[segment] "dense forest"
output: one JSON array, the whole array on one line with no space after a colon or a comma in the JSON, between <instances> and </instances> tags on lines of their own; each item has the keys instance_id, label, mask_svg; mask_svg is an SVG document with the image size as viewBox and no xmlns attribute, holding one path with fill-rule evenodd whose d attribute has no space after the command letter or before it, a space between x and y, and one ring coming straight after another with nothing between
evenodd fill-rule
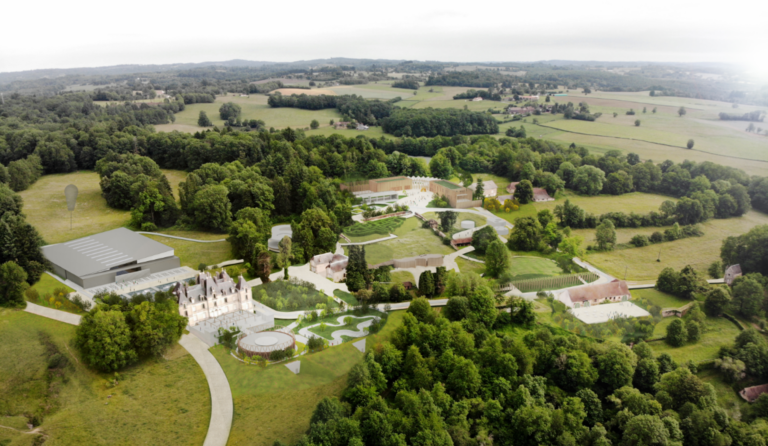
<instances>
[{"instance_id":1,"label":"dense forest","mask_svg":"<svg viewBox=\"0 0 768 446\"><path fill-rule=\"evenodd\" d=\"M392 103L397 102L399 98L389 101L367 100L360 96L354 95L309 95L303 94L299 95L293 94L289 96L277 93L269 96L268 103L271 107L290 107L313 110L336 108L341 114L349 119L368 125L375 125L380 119L388 117L393 109Z\"/></svg>"},{"instance_id":2,"label":"dense forest","mask_svg":"<svg viewBox=\"0 0 768 446\"><path fill-rule=\"evenodd\" d=\"M342 398L324 398L317 406L310 420L310 429L296 446L345 445L401 446L408 445L511 445L666 446L765 445L768 425L765 420L768 399L764 399L740 419L731 418L719 404L714 387L698 378L694 363L678 364L667 354L657 355L645 341L632 347L569 334L550 327L533 328L534 316L531 303L513 296L505 303L510 312L497 309L493 292L481 278L469 272L450 277L445 291L451 300L441 313L434 312L425 298L415 299L390 341L379 345L350 371ZM723 357L731 361L750 350L768 348L765 340L756 330L745 330ZM764 375L765 354L747 370L756 378Z\"/></svg>"},{"instance_id":3,"label":"dense forest","mask_svg":"<svg viewBox=\"0 0 768 446\"><path fill-rule=\"evenodd\" d=\"M453 109L439 109L428 108L424 109L397 109L381 123L383 131L398 136L406 136L423 137L484 134L493 134L498 133L498 121L491 115L487 113Z\"/></svg>"}]
</instances>

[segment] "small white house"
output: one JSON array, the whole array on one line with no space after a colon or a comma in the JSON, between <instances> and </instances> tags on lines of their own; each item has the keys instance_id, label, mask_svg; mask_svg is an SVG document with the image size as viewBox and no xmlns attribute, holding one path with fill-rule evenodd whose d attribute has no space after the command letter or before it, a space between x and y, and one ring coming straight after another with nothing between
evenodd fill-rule
<instances>
[{"instance_id":1,"label":"small white house","mask_svg":"<svg viewBox=\"0 0 768 446\"><path fill-rule=\"evenodd\" d=\"M483 193L484 197L489 198L498 196L498 188L494 181L483 181ZM470 190L476 191L477 187L477 183L474 183L469 186Z\"/></svg>"}]
</instances>

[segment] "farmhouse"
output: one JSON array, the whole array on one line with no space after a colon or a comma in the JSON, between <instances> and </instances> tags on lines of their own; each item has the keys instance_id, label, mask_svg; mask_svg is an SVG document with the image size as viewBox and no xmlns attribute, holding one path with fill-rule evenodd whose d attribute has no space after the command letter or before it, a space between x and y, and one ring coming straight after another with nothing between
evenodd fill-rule
<instances>
[{"instance_id":1,"label":"farmhouse","mask_svg":"<svg viewBox=\"0 0 768 446\"><path fill-rule=\"evenodd\" d=\"M765 393L768 393L768 384L764 384L762 385L754 386L742 389L738 394L745 400L751 403L758 399L759 396Z\"/></svg>"},{"instance_id":2,"label":"farmhouse","mask_svg":"<svg viewBox=\"0 0 768 446\"><path fill-rule=\"evenodd\" d=\"M539 96L537 95L528 95L524 96L519 96L520 100L525 101L537 101L539 100Z\"/></svg>"},{"instance_id":3,"label":"farmhouse","mask_svg":"<svg viewBox=\"0 0 768 446\"><path fill-rule=\"evenodd\" d=\"M626 281L615 280L611 282L602 284L584 286L567 289L558 296L558 300L567 306L574 309L592 306L600 304L604 302L620 302L630 300L631 296Z\"/></svg>"},{"instance_id":4,"label":"farmhouse","mask_svg":"<svg viewBox=\"0 0 768 446\"><path fill-rule=\"evenodd\" d=\"M535 202L554 201L554 199L549 195L545 189L541 188L537 188L533 187L533 201ZM519 182L511 182L507 187L507 192L513 195L516 189L516 187Z\"/></svg>"},{"instance_id":5,"label":"farmhouse","mask_svg":"<svg viewBox=\"0 0 768 446\"><path fill-rule=\"evenodd\" d=\"M472 189L444 180L437 180L429 182L429 191L434 193L440 197L445 196L450 206L454 208L463 209L482 205L482 200L472 200L473 193Z\"/></svg>"},{"instance_id":6,"label":"farmhouse","mask_svg":"<svg viewBox=\"0 0 768 446\"><path fill-rule=\"evenodd\" d=\"M478 102L483 101L483 98L479 96L476 97L471 100L474 102Z\"/></svg>"},{"instance_id":7,"label":"farmhouse","mask_svg":"<svg viewBox=\"0 0 768 446\"><path fill-rule=\"evenodd\" d=\"M120 228L59 244L49 245L42 248L43 254L51 264L55 274L86 289L114 283L121 283L146 277L152 274L180 267L180 260L174 253L174 249L163 244L124 228Z\"/></svg>"},{"instance_id":8,"label":"farmhouse","mask_svg":"<svg viewBox=\"0 0 768 446\"><path fill-rule=\"evenodd\" d=\"M528 115L535 112L537 108L531 107L508 107L507 112L511 115L521 114L522 115Z\"/></svg>"},{"instance_id":9,"label":"farmhouse","mask_svg":"<svg viewBox=\"0 0 768 446\"><path fill-rule=\"evenodd\" d=\"M735 264L730 266L725 270L724 279L725 283L729 286L732 286L733 281L738 277L742 276L742 272L740 264Z\"/></svg>"},{"instance_id":10,"label":"farmhouse","mask_svg":"<svg viewBox=\"0 0 768 446\"><path fill-rule=\"evenodd\" d=\"M498 188L494 181L484 181L483 184L483 193L484 197L493 197L497 196L498 192ZM469 187L474 193L477 188L477 183L473 183Z\"/></svg>"},{"instance_id":11,"label":"farmhouse","mask_svg":"<svg viewBox=\"0 0 768 446\"><path fill-rule=\"evenodd\" d=\"M360 123L357 126L357 130L361 131L368 130L369 128L368 126Z\"/></svg>"},{"instance_id":12,"label":"farmhouse","mask_svg":"<svg viewBox=\"0 0 768 446\"><path fill-rule=\"evenodd\" d=\"M173 291L177 298L179 306L179 314L188 318L190 326L194 326L204 321L226 314L241 311L252 312L254 307L250 288L241 274L238 279L237 283L223 271L218 274L212 275L204 271L196 276L195 285L190 286L183 282L177 282Z\"/></svg>"},{"instance_id":13,"label":"farmhouse","mask_svg":"<svg viewBox=\"0 0 768 446\"><path fill-rule=\"evenodd\" d=\"M346 279L346 268L348 264L348 257L342 254L325 253L314 256L310 260L310 270L315 273L333 280L335 282L340 282Z\"/></svg>"}]
</instances>

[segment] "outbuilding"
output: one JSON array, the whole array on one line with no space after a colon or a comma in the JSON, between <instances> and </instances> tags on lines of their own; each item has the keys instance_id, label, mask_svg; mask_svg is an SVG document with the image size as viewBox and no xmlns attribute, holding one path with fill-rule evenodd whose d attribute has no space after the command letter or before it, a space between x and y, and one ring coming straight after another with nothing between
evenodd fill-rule
<instances>
[{"instance_id":1,"label":"outbuilding","mask_svg":"<svg viewBox=\"0 0 768 446\"><path fill-rule=\"evenodd\" d=\"M59 244L43 246L42 250L45 257L51 263L54 273L64 279L69 280L86 289L113 283L121 283L146 277L152 274L180 267L180 260L174 253L174 249L156 241L125 228L120 228Z\"/></svg>"}]
</instances>

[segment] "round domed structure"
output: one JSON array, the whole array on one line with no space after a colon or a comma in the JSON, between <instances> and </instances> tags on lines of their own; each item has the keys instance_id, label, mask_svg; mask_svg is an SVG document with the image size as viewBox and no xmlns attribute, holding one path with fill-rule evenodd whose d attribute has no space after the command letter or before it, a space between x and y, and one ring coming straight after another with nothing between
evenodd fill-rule
<instances>
[{"instance_id":1,"label":"round domed structure","mask_svg":"<svg viewBox=\"0 0 768 446\"><path fill-rule=\"evenodd\" d=\"M295 337L288 331L266 331L255 333L251 333L239 339L237 344L240 351L244 354L251 357L256 355L268 358L273 351L284 350L289 347L295 349Z\"/></svg>"}]
</instances>

